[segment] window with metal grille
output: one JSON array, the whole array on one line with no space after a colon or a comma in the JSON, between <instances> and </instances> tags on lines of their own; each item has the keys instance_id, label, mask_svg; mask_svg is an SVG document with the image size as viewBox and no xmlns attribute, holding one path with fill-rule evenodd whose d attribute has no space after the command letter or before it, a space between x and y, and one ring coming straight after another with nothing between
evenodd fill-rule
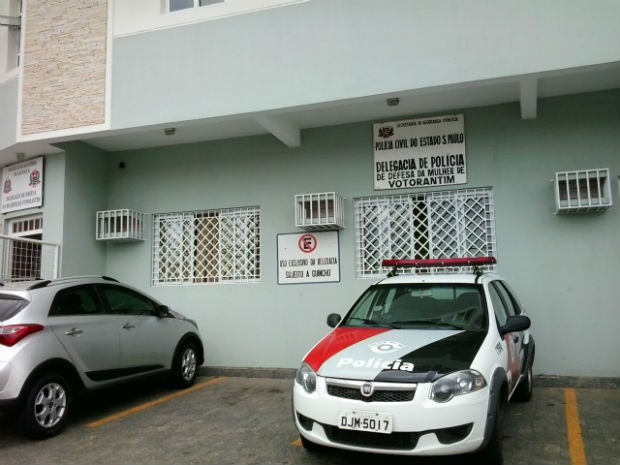
<instances>
[{"instance_id":1,"label":"window with metal grille","mask_svg":"<svg viewBox=\"0 0 620 465\"><path fill-rule=\"evenodd\" d=\"M152 279L153 285L181 285L186 284L251 282L260 280L260 209L255 207L159 214L153 214L153 275Z\"/></svg>"},{"instance_id":2,"label":"window with metal grille","mask_svg":"<svg viewBox=\"0 0 620 465\"><path fill-rule=\"evenodd\" d=\"M415 259L496 256L495 225L492 190L489 188L450 191L375 197L357 198L354 202L357 276L361 278L385 275L389 270L380 266L383 259ZM412 273L412 269L403 269L402 273ZM424 271L433 272L432 268Z\"/></svg>"}]
</instances>

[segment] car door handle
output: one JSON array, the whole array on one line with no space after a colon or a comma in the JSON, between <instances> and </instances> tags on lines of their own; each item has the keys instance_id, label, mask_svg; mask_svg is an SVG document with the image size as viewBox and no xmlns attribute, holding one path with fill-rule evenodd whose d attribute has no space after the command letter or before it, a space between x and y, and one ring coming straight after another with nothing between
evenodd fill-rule
<instances>
[{"instance_id":1,"label":"car door handle","mask_svg":"<svg viewBox=\"0 0 620 465\"><path fill-rule=\"evenodd\" d=\"M122 329L127 329L127 330L135 328L135 325L132 324L128 322L121 326Z\"/></svg>"},{"instance_id":2,"label":"car door handle","mask_svg":"<svg viewBox=\"0 0 620 465\"><path fill-rule=\"evenodd\" d=\"M83 334L83 330L79 329L74 327L64 333L65 335L72 336Z\"/></svg>"}]
</instances>

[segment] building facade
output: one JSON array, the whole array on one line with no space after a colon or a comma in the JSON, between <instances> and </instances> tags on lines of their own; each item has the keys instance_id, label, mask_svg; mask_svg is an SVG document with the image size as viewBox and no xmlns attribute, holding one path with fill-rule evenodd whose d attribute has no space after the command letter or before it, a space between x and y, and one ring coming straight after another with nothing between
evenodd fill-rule
<instances>
[{"instance_id":1,"label":"building facade","mask_svg":"<svg viewBox=\"0 0 620 465\"><path fill-rule=\"evenodd\" d=\"M325 318L331 312L344 313L363 289L386 274L381 259L493 255L531 317L537 345L536 373L567 376L620 377L620 216L619 212L620 136L620 1L523 1L505 5L490 1L452 2L289 0L36 0L5 0L0 5L0 161L3 170L2 218L5 236L39 239L60 251L52 271L43 270L47 257L28 265L42 275L106 274L140 288L198 321L205 338L207 366L294 368L313 343L328 330ZM4 268L24 259L4 253Z\"/></svg>"}]
</instances>

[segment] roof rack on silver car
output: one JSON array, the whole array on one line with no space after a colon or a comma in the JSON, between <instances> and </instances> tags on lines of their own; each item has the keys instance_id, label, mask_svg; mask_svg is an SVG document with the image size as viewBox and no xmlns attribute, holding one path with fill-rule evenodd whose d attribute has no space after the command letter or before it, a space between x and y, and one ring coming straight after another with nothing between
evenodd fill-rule
<instances>
[{"instance_id":1,"label":"roof rack on silver car","mask_svg":"<svg viewBox=\"0 0 620 465\"><path fill-rule=\"evenodd\" d=\"M27 288L31 290L42 288L47 286L53 283L60 283L74 280L85 279L100 278L107 281L120 282L116 279L108 276L94 275L84 275L80 276L72 276L54 279L52 280L48 279L44 280L38 280Z\"/></svg>"}]
</instances>

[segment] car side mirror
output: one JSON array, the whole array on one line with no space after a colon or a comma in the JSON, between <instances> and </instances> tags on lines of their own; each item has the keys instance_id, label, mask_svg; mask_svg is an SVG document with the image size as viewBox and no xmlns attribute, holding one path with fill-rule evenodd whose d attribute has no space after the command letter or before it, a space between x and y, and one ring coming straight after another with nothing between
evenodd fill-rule
<instances>
[{"instance_id":1,"label":"car side mirror","mask_svg":"<svg viewBox=\"0 0 620 465\"><path fill-rule=\"evenodd\" d=\"M531 325L531 321L528 316L522 315L514 315L508 317L505 324L499 328L500 335L502 336L509 333L527 330Z\"/></svg>"},{"instance_id":2,"label":"car side mirror","mask_svg":"<svg viewBox=\"0 0 620 465\"><path fill-rule=\"evenodd\" d=\"M333 328L337 326L340 322L342 317L338 314L334 313L328 315L327 320L327 324L328 326Z\"/></svg>"},{"instance_id":3,"label":"car side mirror","mask_svg":"<svg viewBox=\"0 0 620 465\"><path fill-rule=\"evenodd\" d=\"M170 315L170 308L166 305L161 305L157 308L158 314L158 316L162 318L166 317Z\"/></svg>"}]
</instances>

